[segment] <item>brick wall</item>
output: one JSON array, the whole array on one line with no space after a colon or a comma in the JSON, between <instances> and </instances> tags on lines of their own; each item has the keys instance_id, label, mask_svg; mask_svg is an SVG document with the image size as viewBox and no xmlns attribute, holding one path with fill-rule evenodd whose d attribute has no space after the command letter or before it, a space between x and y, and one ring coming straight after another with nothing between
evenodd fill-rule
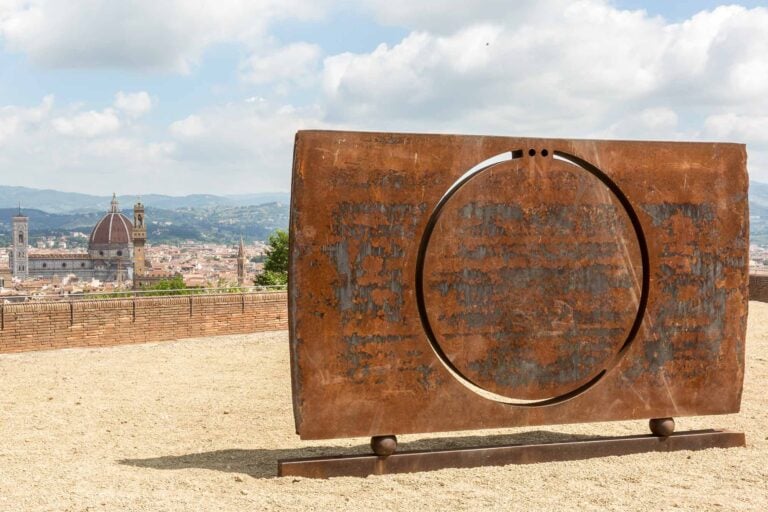
<instances>
[{"instance_id":1,"label":"brick wall","mask_svg":"<svg viewBox=\"0 0 768 512\"><path fill-rule=\"evenodd\" d=\"M287 294L283 292L212 295L199 295L45 303L0 304L0 353L19 352L71 347L103 346L179 339L183 338L287 329ZM751 274L749 280L750 300L768 302L768 275Z\"/></svg>"},{"instance_id":2,"label":"brick wall","mask_svg":"<svg viewBox=\"0 0 768 512\"><path fill-rule=\"evenodd\" d=\"M70 302L5 304L0 305L0 353L17 352L72 347L103 346L169 340L192 337L287 329L287 293L251 293L196 296L146 297L131 299L114 299Z\"/></svg>"},{"instance_id":3,"label":"brick wall","mask_svg":"<svg viewBox=\"0 0 768 512\"><path fill-rule=\"evenodd\" d=\"M750 274L749 279L749 299L752 300L764 302L768 302L768 274Z\"/></svg>"}]
</instances>

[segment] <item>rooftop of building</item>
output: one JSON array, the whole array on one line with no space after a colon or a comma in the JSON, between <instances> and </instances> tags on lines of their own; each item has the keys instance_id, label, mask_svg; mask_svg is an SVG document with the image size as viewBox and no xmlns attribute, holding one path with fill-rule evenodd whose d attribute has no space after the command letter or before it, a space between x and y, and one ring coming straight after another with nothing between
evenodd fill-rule
<instances>
[{"instance_id":1,"label":"rooftop of building","mask_svg":"<svg viewBox=\"0 0 768 512\"><path fill-rule=\"evenodd\" d=\"M35 251L29 250L28 257L30 260L35 259L69 259L73 260L78 259L85 259L89 258L89 254L81 252L49 252Z\"/></svg>"},{"instance_id":2,"label":"rooftop of building","mask_svg":"<svg viewBox=\"0 0 768 512\"><path fill-rule=\"evenodd\" d=\"M114 193L109 210L97 223L94 227L89 238L89 247L99 247L115 245L127 245L131 243L133 226L130 220L125 215L120 212L119 204Z\"/></svg>"}]
</instances>

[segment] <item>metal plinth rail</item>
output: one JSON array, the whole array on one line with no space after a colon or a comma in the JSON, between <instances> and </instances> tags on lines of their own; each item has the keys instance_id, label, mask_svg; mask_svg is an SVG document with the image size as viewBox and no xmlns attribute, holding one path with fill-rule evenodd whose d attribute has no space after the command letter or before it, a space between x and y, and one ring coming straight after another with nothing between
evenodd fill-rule
<instances>
[{"instance_id":1,"label":"metal plinth rail","mask_svg":"<svg viewBox=\"0 0 768 512\"><path fill-rule=\"evenodd\" d=\"M342 476L363 476L428 471L450 468L467 468L575 460L650 452L665 452L685 450L699 450L711 448L731 448L746 446L744 433L711 429L674 433L667 437L651 435L641 435L533 444L523 444L470 448L423 451L409 451L397 452L385 457L372 454L344 456L325 456L278 461L278 476L295 476L311 478L326 478Z\"/></svg>"}]
</instances>

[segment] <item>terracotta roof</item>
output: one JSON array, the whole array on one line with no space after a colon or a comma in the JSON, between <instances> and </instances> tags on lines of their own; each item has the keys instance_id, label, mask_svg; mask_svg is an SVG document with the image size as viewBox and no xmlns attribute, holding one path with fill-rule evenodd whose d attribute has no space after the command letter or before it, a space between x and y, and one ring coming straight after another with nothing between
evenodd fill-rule
<instances>
[{"instance_id":1,"label":"terracotta roof","mask_svg":"<svg viewBox=\"0 0 768 512\"><path fill-rule=\"evenodd\" d=\"M109 212L95 226L89 238L89 246L94 245L127 244L131 241L132 223L126 216L119 212Z\"/></svg>"},{"instance_id":2,"label":"terracotta roof","mask_svg":"<svg viewBox=\"0 0 768 512\"><path fill-rule=\"evenodd\" d=\"M74 260L85 259L89 258L88 253L31 253L31 251L28 255L29 260L40 259L70 259Z\"/></svg>"}]
</instances>

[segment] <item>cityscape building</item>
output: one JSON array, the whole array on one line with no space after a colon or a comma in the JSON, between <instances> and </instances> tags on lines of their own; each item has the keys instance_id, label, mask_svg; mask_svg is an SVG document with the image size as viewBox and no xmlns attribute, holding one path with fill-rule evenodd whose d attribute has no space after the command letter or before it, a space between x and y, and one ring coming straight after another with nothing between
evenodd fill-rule
<instances>
[{"instance_id":1,"label":"cityscape building","mask_svg":"<svg viewBox=\"0 0 768 512\"><path fill-rule=\"evenodd\" d=\"M9 264L13 277L23 279L34 277L52 278L73 275L84 280L96 279L102 281L120 282L133 279L135 265L134 256L135 240L139 240L140 269L143 273L145 267L144 254L144 242L146 238L146 230L144 226L144 206L140 203L136 204L140 211L134 213L134 218L141 218L141 226L136 230L128 218L120 212L118 201L114 193L109 210L95 225L89 237L87 252L65 252L61 251L41 252L29 252L29 218L20 211L12 220L13 241L9 257Z\"/></svg>"},{"instance_id":2,"label":"cityscape building","mask_svg":"<svg viewBox=\"0 0 768 512\"><path fill-rule=\"evenodd\" d=\"M18 214L13 217L12 222L12 250L9 256L9 266L14 277L25 278L28 276L28 218L21 213L21 206L19 206Z\"/></svg>"},{"instance_id":3,"label":"cityscape building","mask_svg":"<svg viewBox=\"0 0 768 512\"><path fill-rule=\"evenodd\" d=\"M241 237L238 249L237 258L237 280L238 286L243 286L245 283L245 262L246 262L244 245L242 237Z\"/></svg>"}]
</instances>

